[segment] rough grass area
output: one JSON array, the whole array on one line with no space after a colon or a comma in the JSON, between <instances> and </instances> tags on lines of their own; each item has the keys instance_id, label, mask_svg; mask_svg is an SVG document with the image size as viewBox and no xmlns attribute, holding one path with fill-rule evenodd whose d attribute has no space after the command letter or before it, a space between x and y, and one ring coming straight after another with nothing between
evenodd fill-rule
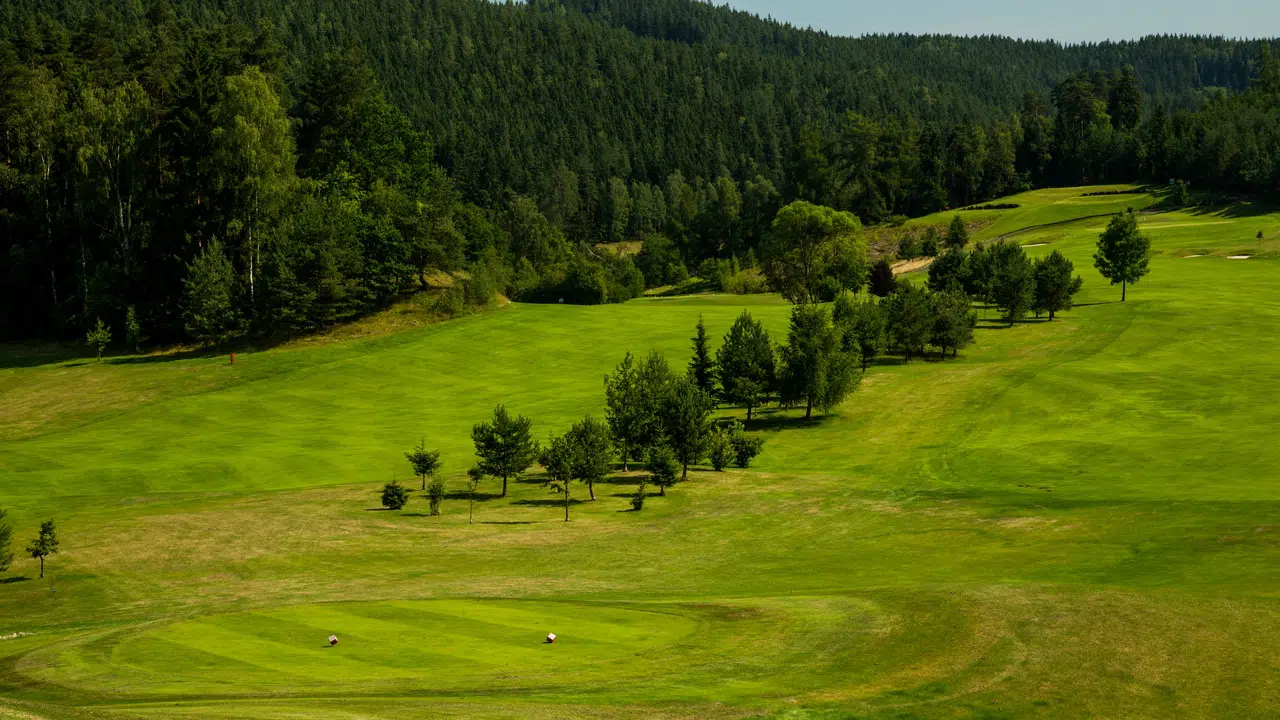
<instances>
[{"instance_id":1,"label":"rough grass area","mask_svg":"<svg viewBox=\"0 0 1280 720\"><path fill-rule=\"evenodd\" d=\"M223 358L117 358L98 364L23 347L0 350L0 498L24 543L46 517L56 517L64 544L41 582L35 562L20 558L0 584L0 718L744 718L1270 718L1280 693L1280 445L1272 437L1280 422L1280 216L1249 205L1142 216L1155 248L1151 275L1130 289L1127 303L1091 269L1097 210L1153 201L1141 195L1081 197L1079 188L1020 195L983 234L994 238L1012 213L1031 226L1083 218L1017 235L1033 255L1062 250L1086 281L1077 307L1052 323L1030 320L1006 330L984 309L976 344L956 360L873 364L860 391L835 416L806 423L795 413L765 412L751 429L768 441L754 468L718 473L702 468L639 513L628 510L639 472L611 476L590 504L582 487L564 524L560 500L529 477L501 500L497 481L483 487L469 526L463 479L471 460L469 429L499 402L534 419L539 438L603 407L602 377L626 351L660 350L683 363L699 315L717 338L746 307L782 339L788 307L773 295L652 298L603 307L521 305L362 339L299 345ZM450 496L435 519L402 457L424 435L443 451ZM403 512L380 510L377 489L394 475L415 490Z\"/></svg>"}]
</instances>

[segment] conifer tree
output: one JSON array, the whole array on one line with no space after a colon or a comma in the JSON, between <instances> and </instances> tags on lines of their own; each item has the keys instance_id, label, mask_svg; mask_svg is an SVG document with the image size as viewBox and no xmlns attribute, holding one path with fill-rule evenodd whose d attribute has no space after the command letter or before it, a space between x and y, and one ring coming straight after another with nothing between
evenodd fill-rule
<instances>
[{"instance_id":1,"label":"conifer tree","mask_svg":"<svg viewBox=\"0 0 1280 720\"><path fill-rule=\"evenodd\" d=\"M1137 217L1132 208L1112 218L1100 237L1094 257L1095 265L1101 274L1113 284L1122 284L1122 303L1127 299L1127 285L1136 283L1149 272L1150 240L1139 232Z\"/></svg>"},{"instance_id":2,"label":"conifer tree","mask_svg":"<svg viewBox=\"0 0 1280 720\"><path fill-rule=\"evenodd\" d=\"M1037 260L1034 265L1035 285L1035 310L1047 312L1051 322L1055 317L1057 312L1071 310L1074 296L1082 287L1082 279L1078 276L1073 277L1074 267L1070 260L1055 249L1048 255Z\"/></svg>"},{"instance_id":3,"label":"conifer tree","mask_svg":"<svg viewBox=\"0 0 1280 720\"><path fill-rule=\"evenodd\" d=\"M721 397L727 402L746 406L748 421L752 418L753 409L767 399L776 382L776 358L771 339L761 323L754 320L745 309L732 326L716 355L716 370L722 390Z\"/></svg>"},{"instance_id":4,"label":"conifer tree","mask_svg":"<svg viewBox=\"0 0 1280 720\"><path fill-rule=\"evenodd\" d=\"M477 423L473 428L472 437L483 474L503 478L502 497L506 497L509 479L520 477L538 458L538 445L531 435L531 421L522 416L512 417L502 404L495 408L491 422Z\"/></svg>"},{"instance_id":5,"label":"conifer tree","mask_svg":"<svg viewBox=\"0 0 1280 720\"><path fill-rule=\"evenodd\" d=\"M694 338L692 338L693 346L693 355L688 368L688 375L699 388L709 395L715 395L715 366L710 353L708 336L702 316L700 315Z\"/></svg>"}]
</instances>

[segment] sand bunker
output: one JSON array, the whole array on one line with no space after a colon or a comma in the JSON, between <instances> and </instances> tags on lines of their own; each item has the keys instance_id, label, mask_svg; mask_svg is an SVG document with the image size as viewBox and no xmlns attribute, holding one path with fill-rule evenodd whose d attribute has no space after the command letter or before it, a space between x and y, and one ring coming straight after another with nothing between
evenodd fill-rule
<instances>
[{"instance_id":1,"label":"sand bunker","mask_svg":"<svg viewBox=\"0 0 1280 720\"><path fill-rule=\"evenodd\" d=\"M1026 248L1039 247L1048 245L1050 243L1044 242L1036 243L1023 245L1022 247Z\"/></svg>"},{"instance_id":2,"label":"sand bunker","mask_svg":"<svg viewBox=\"0 0 1280 720\"><path fill-rule=\"evenodd\" d=\"M17 638L27 637L32 635L32 633L18 632L5 635L0 635L0 641L6 640L19 639Z\"/></svg>"},{"instance_id":3,"label":"sand bunker","mask_svg":"<svg viewBox=\"0 0 1280 720\"><path fill-rule=\"evenodd\" d=\"M1227 260L1228 259L1233 260L1244 260L1252 258L1248 255L1232 255L1234 256L1228 256Z\"/></svg>"},{"instance_id":4,"label":"sand bunker","mask_svg":"<svg viewBox=\"0 0 1280 720\"><path fill-rule=\"evenodd\" d=\"M1204 256L1201 254L1195 254L1191 255L1183 256L1183 259L1198 258Z\"/></svg>"}]
</instances>

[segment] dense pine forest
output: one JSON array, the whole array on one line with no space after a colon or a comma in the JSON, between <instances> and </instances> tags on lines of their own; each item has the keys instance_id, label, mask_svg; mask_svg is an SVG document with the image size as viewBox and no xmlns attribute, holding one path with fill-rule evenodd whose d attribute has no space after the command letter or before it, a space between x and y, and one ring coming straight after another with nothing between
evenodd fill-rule
<instances>
[{"instance_id":1,"label":"dense pine forest","mask_svg":"<svg viewBox=\"0 0 1280 720\"><path fill-rule=\"evenodd\" d=\"M3 254L0 338L78 336L100 319L136 344L301 333L383 307L443 271L459 278L439 301L448 313L496 296L589 303L624 301L651 286L677 281L709 259L753 265L777 209L796 198L852 212L866 225L972 204L1031 187L1143 179L1229 193L1280 198L1280 67L1266 43L1180 36L1073 46L995 38L888 36L839 38L688 0L538 0L524 5L471 0L163 0L117 3L10 1L0 8L0 244ZM646 240L635 261L597 248L600 242Z\"/></svg>"}]
</instances>

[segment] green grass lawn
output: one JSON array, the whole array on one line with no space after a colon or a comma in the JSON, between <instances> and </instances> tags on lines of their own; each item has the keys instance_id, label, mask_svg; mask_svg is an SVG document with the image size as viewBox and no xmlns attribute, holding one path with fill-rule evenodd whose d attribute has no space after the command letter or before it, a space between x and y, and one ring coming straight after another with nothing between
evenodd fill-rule
<instances>
[{"instance_id":1,"label":"green grass lawn","mask_svg":"<svg viewBox=\"0 0 1280 720\"><path fill-rule=\"evenodd\" d=\"M514 483L506 500L490 482L468 526L463 477L472 460L468 430L499 402L533 419L540 438L603 408L602 378L627 351L660 350L682 364L699 315L718 339L745 306L782 339L789 308L775 297L701 296L645 299L614 307L515 306L374 339L216 357L85 360L36 356L27 348L0 349L0 497L23 545L45 517L58 519L64 550L48 562L53 583L38 580L36 563L20 558L0 587L0 638L0 669L0 717L379 718L472 717L1086 718L1274 718L1280 694L1280 444L1272 437L1280 423L1280 214L1240 207L1142 216L1155 248L1151 275L1121 296L1092 270L1093 245L1106 218L1055 225L1014 235L1033 255L1061 249L1086 280L1076 308L1051 323L1032 320L1002 329L988 310L974 345L954 361L878 362L839 414L810 423L776 412L753 427L768 443L750 471L699 471L637 513L627 511L638 473L613 476L589 503L578 489L570 523L537 477ZM1019 195L1019 211L994 211L980 238L1154 202L1149 196L1080 197L1081 188ZM420 491L402 513L380 510L377 489L393 476L412 482L403 455L424 435L442 450L451 493L441 518L429 518Z\"/></svg>"}]
</instances>

